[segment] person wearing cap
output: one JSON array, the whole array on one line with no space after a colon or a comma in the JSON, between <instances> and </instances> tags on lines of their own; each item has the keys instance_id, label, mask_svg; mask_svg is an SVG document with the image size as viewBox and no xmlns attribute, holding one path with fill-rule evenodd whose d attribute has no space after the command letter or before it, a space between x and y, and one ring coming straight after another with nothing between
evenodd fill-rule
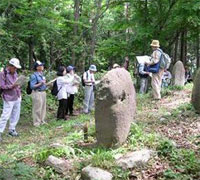
<instances>
[{"instance_id":1,"label":"person wearing cap","mask_svg":"<svg viewBox=\"0 0 200 180\"><path fill-rule=\"evenodd\" d=\"M41 125L47 123L45 122L46 112L46 80L43 74L44 67L44 63L40 62L41 61L36 61L34 65L34 68L35 72L31 75L30 80L30 86L33 91L32 92L32 100L33 104L32 107L33 125L37 127Z\"/></svg>"},{"instance_id":2,"label":"person wearing cap","mask_svg":"<svg viewBox=\"0 0 200 180\"><path fill-rule=\"evenodd\" d=\"M160 68L158 73L152 73L152 78L151 82L153 94L153 98L156 100L160 100L161 98L161 90L162 78L164 71L165 70ZM153 40L151 44L151 45L153 52L151 56L151 61L146 64L149 65L154 65L160 62L162 53L161 52L160 48L159 50L160 45L158 40Z\"/></svg>"},{"instance_id":3,"label":"person wearing cap","mask_svg":"<svg viewBox=\"0 0 200 180\"><path fill-rule=\"evenodd\" d=\"M84 101L83 106L84 104L83 111L86 115L87 114L93 110L94 102L94 93L95 79L94 74L97 70L96 66L94 65L90 65L89 70L85 72L84 72L83 76L83 80L85 84L84 95Z\"/></svg>"},{"instance_id":4,"label":"person wearing cap","mask_svg":"<svg viewBox=\"0 0 200 180\"><path fill-rule=\"evenodd\" d=\"M70 114L68 115L72 116L76 116L75 112L74 114L74 109L73 107L75 94L78 93L78 87L81 81L81 78L76 74L75 73L75 68L72 66L68 66L67 69L67 76L70 80L71 79L73 80L69 83L67 85L68 101L66 109L66 115Z\"/></svg>"},{"instance_id":5,"label":"person wearing cap","mask_svg":"<svg viewBox=\"0 0 200 180\"><path fill-rule=\"evenodd\" d=\"M2 71L4 72L0 72L0 85L2 93L3 105L3 110L0 119L0 141L2 140L1 136L5 129L8 120L10 120L9 129L9 135L14 136L18 136L18 134L16 131L16 126L20 118L21 100L21 91L19 85L15 84L16 81L18 77L17 70L21 68L20 61L16 58L12 58L9 62L8 67Z\"/></svg>"}]
</instances>

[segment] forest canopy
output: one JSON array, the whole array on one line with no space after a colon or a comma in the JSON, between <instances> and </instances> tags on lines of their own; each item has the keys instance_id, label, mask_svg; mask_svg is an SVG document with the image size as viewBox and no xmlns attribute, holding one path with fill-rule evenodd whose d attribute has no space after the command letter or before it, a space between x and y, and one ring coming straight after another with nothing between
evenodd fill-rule
<instances>
[{"instance_id":1,"label":"forest canopy","mask_svg":"<svg viewBox=\"0 0 200 180\"><path fill-rule=\"evenodd\" d=\"M199 17L200 7L200 1L182 0L84 0L0 0L0 57L1 63L4 63L12 57L17 57L22 63L24 68L31 68L34 61L38 59L44 62L48 68L55 68L61 64L68 64L75 65L81 72L93 62L101 69L106 69L114 63L122 64L127 55L134 64L136 55L149 54L151 50L149 45L152 39L159 39L161 48L171 56L174 63L180 59L186 65L190 65L191 62L195 62L197 67L199 67L199 29L200 21Z\"/></svg>"}]
</instances>

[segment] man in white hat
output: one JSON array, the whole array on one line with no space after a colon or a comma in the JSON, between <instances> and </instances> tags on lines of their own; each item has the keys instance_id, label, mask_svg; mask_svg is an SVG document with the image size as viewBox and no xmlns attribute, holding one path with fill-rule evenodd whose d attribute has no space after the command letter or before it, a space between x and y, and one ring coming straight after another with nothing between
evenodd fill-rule
<instances>
[{"instance_id":1,"label":"man in white hat","mask_svg":"<svg viewBox=\"0 0 200 180\"><path fill-rule=\"evenodd\" d=\"M0 118L0 141L2 141L2 134L4 131L8 120L10 120L9 131L9 135L14 136L18 136L18 134L15 129L18 122L20 118L21 100L21 91L19 85L15 84L16 81L18 77L17 73L17 69L21 68L19 60L16 58L12 58L9 62L8 66L0 74L0 81L1 93L3 100L3 111Z\"/></svg>"},{"instance_id":2,"label":"man in white hat","mask_svg":"<svg viewBox=\"0 0 200 180\"><path fill-rule=\"evenodd\" d=\"M152 80L151 82L153 94L153 98L156 100L160 100L161 98L161 90L162 78L164 71L164 69L160 68L159 67L159 71L156 73L152 73ZM147 64L150 65L154 65L160 62L162 53L161 52L160 48L159 50L160 45L158 40L153 40L151 44L151 45L153 52L151 56L151 61Z\"/></svg>"},{"instance_id":3,"label":"man in white hat","mask_svg":"<svg viewBox=\"0 0 200 180\"><path fill-rule=\"evenodd\" d=\"M83 111L86 115L87 114L93 110L94 104L94 95L95 79L94 74L97 70L96 66L94 65L90 65L90 66L89 70L84 73L83 76L83 80L85 85L84 94L85 95L84 98L84 106Z\"/></svg>"}]
</instances>

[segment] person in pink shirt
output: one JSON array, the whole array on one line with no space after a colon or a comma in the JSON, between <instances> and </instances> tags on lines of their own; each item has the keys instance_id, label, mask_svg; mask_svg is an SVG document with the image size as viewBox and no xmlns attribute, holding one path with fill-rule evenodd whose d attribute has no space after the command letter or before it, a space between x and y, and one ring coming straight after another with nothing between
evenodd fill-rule
<instances>
[{"instance_id":1,"label":"person in pink shirt","mask_svg":"<svg viewBox=\"0 0 200 180\"><path fill-rule=\"evenodd\" d=\"M19 86L15 84L16 81L18 77L17 73L17 69L21 68L19 60L15 58L12 58L9 62L8 66L0 73L0 88L2 93L3 105L3 111L0 118L0 141L2 141L2 134L4 131L8 120L10 120L9 131L9 135L14 136L18 136L18 134L15 129L20 117L21 101L21 91Z\"/></svg>"}]
</instances>

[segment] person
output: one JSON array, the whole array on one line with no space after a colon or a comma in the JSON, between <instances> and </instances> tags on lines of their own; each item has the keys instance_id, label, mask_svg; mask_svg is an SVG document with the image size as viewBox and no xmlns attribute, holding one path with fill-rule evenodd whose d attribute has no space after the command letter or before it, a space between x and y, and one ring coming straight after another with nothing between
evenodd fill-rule
<instances>
[{"instance_id":1,"label":"person","mask_svg":"<svg viewBox=\"0 0 200 180\"><path fill-rule=\"evenodd\" d=\"M37 127L41 125L47 123L45 122L46 112L46 90L47 86L46 85L46 81L45 77L43 73L44 69L44 63L40 62L41 61L36 61L34 65L34 68L35 72L31 75L30 80L30 87L32 90L32 103L33 101L32 107L33 125Z\"/></svg>"},{"instance_id":2,"label":"person","mask_svg":"<svg viewBox=\"0 0 200 180\"><path fill-rule=\"evenodd\" d=\"M114 64L113 65L113 69L121 68L120 67L120 65L116 63Z\"/></svg>"},{"instance_id":3,"label":"person","mask_svg":"<svg viewBox=\"0 0 200 180\"><path fill-rule=\"evenodd\" d=\"M171 71L165 70L164 71L162 78L162 87L168 87L169 86L171 82L172 76L170 72Z\"/></svg>"},{"instance_id":4,"label":"person","mask_svg":"<svg viewBox=\"0 0 200 180\"><path fill-rule=\"evenodd\" d=\"M125 58L125 60L123 66L128 72L129 66L129 59L127 55Z\"/></svg>"},{"instance_id":5,"label":"person","mask_svg":"<svg viewBox=\"0 0 200 180\"><path fill-rule=\"evenodd\" d=\"M138 70L140 78L140 88L139 93L142 94L146 93L147 92L148 84L148 78L150 74L148 71L148 69L146 65L145 66L145 61L144 63L140 63L138 67Z\"/></svg>"},{"instance_id":6,"label":"person","mask_svg":"<svg viewBox=\"0 0 200 180\"><path fill-rule=\"evenodd\" d=\"M126 56L124 62L125 63L121 66L118 64L117 63L113 64L112 69L123 68L127 70L128 72L129 64L129 60L128 56Z\"/></svg>"},{"instance_id":7,"label":"person","mask_svg":"<svg viewBox=\"0 0 200 180\"><path fill-rule=\"evenodd\" d=\"M9 135L14 136L18 136L18 134L16 130L16 126L20 118L21 100L21 92L20 87L16 84L15 83L18 77L17 70L21 68L20 61L16 58L11 58L8 65L0 74L0 82L2 94L3 104L3 110L0 119L0 141L2 141L2 134L4 131L8 120L10 120L9 129Z\"/></svg>"},{"instance_id":8,"label":"person","mask_svg":"<svg viewBox=\"0 0 200 180\"><path fill-rule=\"evenodd\" d=\"M152 73L151 86L152 84L153 98L156 100L160 100L161 98L161 90L162 78L164 71L165 70L159 67L159 69L157 73ZM160 63L161 57L162 54L160 48L159 50L160 45L158 40L153 40L151 44L151 45L153 52L151 56L151 61L145 64L152 66L150 65L155 65L159 63Z\"/></svg>"},{"instance_id":9,"label":"person","mask_svg":"<svg viewBox=\"0 0 200 180\"><path fill-rule=\"evenodd\" d=\"M192 73L188 66L186 66L185 69L185 84L193 82L192 81Z\"/></svg>"},{"instance_id":10,"label":"person","mask_svg":"<svg viewBox=\"0 0 200 180\"><path fill-rule=\"evenodd\" d=\"M74 102L74 98L76 93L78 93L78 87L81 81L81 78L77 75L75 73L75 68L72 66L68 66L67 69L67 76L70 77L68 78L73 80L69 83L67 85L68 101L66 109L66 115L70 114L68 115L72 116L76 116L77 114L74 113L74 107L73 109Z\"/></svg>"},{"instance_id":11,"label":"person","mask_svg":"<svg viewBox=\"0 0 200 180\"><path fill-rule=\"evenodd\" d=\"M86 114L90 113L93 109L94 103L94 96L95 80L94 74L97 70L97 69L95 65L90 65L89 70L84 73L83 76L83 80L85 84L84 95L84 105L83 112Z\"/></svg>"},{"instance_id":12,"label":"person","mask_svg":"<svg viewBox=\"0 0 200 180\"><path fill-rule=\"evenodd\" d=\"M56 80L58 91L57 97L59 102L59 104L57 112L57 119L62 119L67 120L66 112L66 108L68 104L68 100L67 85L68 84L72 81L72 78L66 77L66 72L67 74L66 68L64 66L60 66L58 69L57 75L58 77Z\"/></svg>"}]
</instances>

